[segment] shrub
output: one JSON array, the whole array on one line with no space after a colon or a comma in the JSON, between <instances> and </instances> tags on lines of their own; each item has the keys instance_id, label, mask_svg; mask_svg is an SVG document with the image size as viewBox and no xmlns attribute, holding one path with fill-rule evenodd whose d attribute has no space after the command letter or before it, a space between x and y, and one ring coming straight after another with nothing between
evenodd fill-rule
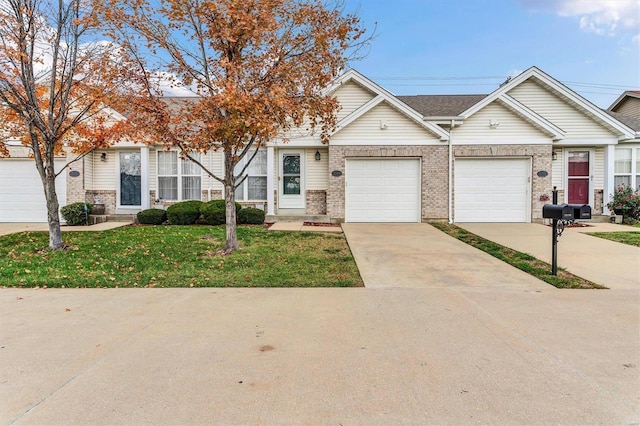
<instances>
[{"instance_id":1,"label":"shrub","mask_svg":"<svg viewBox=\"0 0 640 426\"><path fill-rule=\"evenodd\" d=\"M92 208L92 204L80 202L76 202L65 206L60 209L61 214L67 224L73 226L87 224L87 218L90 213L91 215ZM85 205L87 209L85 212Z\"/></svg>"},{"instance_id":2,"label":"shrub","mask_svg":"<svg viewBox=\"0 0 640 426\"><path fill-rule=\"evenodd\" d=\"M168 207L166 211L169 222L173 225L190 225L195 224L200 215L200 208L203 202L199 200L188 200L190 201L185 201L174 204Z\"/></svg>"},{"instance_id":3,"label":"shrub","mask_svg":"<svg viewBox=\"0 0 640 426\"><path fill-rule=\"evenodd\" d=\"M249 208L243 208L238 214L238 222L242 224L263 224L265 220L265 211L255 208L247 207Z\"/></svg>"},{"instance_id":4,"label":"shrub","mask_svg":"<svg viewBox=\"0 0 640 426\"><path fill-rule=\"evenodd\" d=\"M167 219L167 213L165 210L152 208L153 209L147 209L142 211L137 214L137 219L140 224L157 225L164 223Z\"/></svg>"},{"instance_id":5,"label":"shrub","mask_svg":"<svg viewBox=\"0 0 640 426\"><path fill-rule=\"evenodd\" d=\"M210 225L221 225L226 223L226 207L225 200L213 200L202 204L201 208L201 212L203 216L205 222ZM236 211L237 216L242 210L242 206L237 202L235 203Z\"/></svg>"},{"instance_id":6,"label":"shrub","mask_svg":"<svg viewBox=\"0 0 640 426\"><path fill-rule=\"evenodd\" d=\"M640 194L630 186L623 183L617 187L615 191L611 196L611 200L607 205L608 209L615 212L615 214L631 218L635 220L640 220Z\"/></svg>"}]
</instances>

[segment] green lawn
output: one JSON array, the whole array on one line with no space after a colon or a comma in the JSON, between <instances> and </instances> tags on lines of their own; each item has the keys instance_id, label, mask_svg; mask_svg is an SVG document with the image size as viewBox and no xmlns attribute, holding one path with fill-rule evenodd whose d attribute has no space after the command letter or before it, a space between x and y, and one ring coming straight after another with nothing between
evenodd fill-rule
<instances>
[{"instance_id":1,"label":"green lawn","mask_svg":"<svg viewBox=\"0 0 640 426\"><path fill-rule=\"evenodd\" d=\"M258 226L237 227L241 249L228 256L219 255L218 250L224 246L225 226L128 226L102 232L71 232L62 234L68 249L59 251L47 250L48 234L43 232L22 233L0 237L0 286L19 287L205 287L352 287L364 286L343 234L289 233L270 231Z\"/></svg>"},{"instance_id":2,"label":"green lawn","mask_svg":"<svg viewBox=\"0 0 640 426\"><path fill-rule=\"evenodd\" d=\"M597 237L614 241L630 245L640 247L640 232L594 232L592 233L588 233L588 235L596 236Z\"/></svg>"},{"instance_id":3,"label":"green lawn","mask_svg":"<svg viewBox=\"0 0 640 426\"><path fill-rule=\"evenodd\" d=\"M573 288L604 289L605 287L574 275L558 267L557 276L552 275L551 270L551 265L536 258L526 253L520 252L485 239L462 228L442 222L431 223L436 228L454 237L499 259L541 280L558 288Z\"/></svg>"}]
</instances>

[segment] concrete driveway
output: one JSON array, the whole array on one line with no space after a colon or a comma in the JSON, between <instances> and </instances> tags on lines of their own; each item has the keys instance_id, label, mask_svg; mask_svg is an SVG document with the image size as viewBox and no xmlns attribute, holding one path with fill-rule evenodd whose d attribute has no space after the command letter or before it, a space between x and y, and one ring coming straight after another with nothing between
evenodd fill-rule
<instances>
[{"instance_id":1,"label":"concrete driveway","mask_svg":"<svg viewBox=\"0 0 640 426\"><path fill-rule=\"evenodd\" d=\"M439 287L512 287L533 290L549 290L553 288L533 277L489 255L445 234L428 224L353 224L349 223L342 226L366 287L373 288L416 288Z\"/></svg>"}]
</instances>

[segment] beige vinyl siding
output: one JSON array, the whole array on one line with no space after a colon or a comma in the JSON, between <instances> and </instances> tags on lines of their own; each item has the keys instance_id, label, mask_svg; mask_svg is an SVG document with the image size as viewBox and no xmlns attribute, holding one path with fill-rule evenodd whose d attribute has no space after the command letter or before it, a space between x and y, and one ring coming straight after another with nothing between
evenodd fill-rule
<instances>
[{"instance_id":1,"label":"beige vinyl siding","mask_svg":"<svg viewBox=\"0 0 640 426\"><path fill-rule=\"evenodd\" d=\"M93 190L93 174L94 164L95 158L100 158L95 156L95 152L91 152L91 153L85 156L83 160L84 172L84 177L83 175L84 183L84 188L87 190Z\"/></svg>"},{"instance_id":2,"label":"beige vinyl siding","mask_svg":"<svg viewBox=\"0 0 640 426\"><path fill-rule=\"evenodd\" d=\"M511 90L508 94L523 104L560 128L566 133L566 139L577 138L608 138L615 137L615 135L599 124L592 118L580 112L577 108L565 102L556 95L546 90L534 82L529 80L519 85Z\"/></svg>"},{"instance_id":3,"label":"beige vinyl siding","mask_svg":"<svg viewBox=\"0 0 640 426\"><path fill-rule=\"evenodd\" d=\"M311 190L324 190L328 189L328 177L329 173L328 168L328 148L319 148L318 150L321 155L321 160L316 162L315 157L316 149L306 149L306 189Z\"/></svg>"},{"instance_id":4,"label":"beige vinyl siding","mask_svg":"<svg viewBox=\"0 0 640 426\"><path fill-rule=\"evenodd\" d=\"M383 143L391 141L417 141L439 143L439 138L430 132L391 107L386 103L382 103L339 131L331 138L332 142L351 141L383 141ZM388 124L386 129L381 129L381 123Z\"/></svg>"},{"instance_id":5,"label":"beige vinyl siding","mask_svg":"<svg viewBox=\"0 0 640 426\"><path fill-rule=\"evenodd\" d=\"M339 120L345 117L367 102L374 98L375 95L360 86L354 82L350 81L337 89L334 95L338 100L341 107L337 114L337 119Z\"/></svg>"},{"instance_id":6,"label":"beige vinyl siding","mask_svg":"<svg viewBox=\"0 0 640 426\"><path fill-rule=\"evenodd\" d=\"M640 99L636 98L628 98L625 100L615 108L615 111L619 113L638 118L640 118Z\"/></svg>"},{"instance_id":7,"label":"beige vinyl siding","mask_svg":"<svg viewBox=\"0 0 640 426\"><path fill-rule=\"evenodd\" d=\"M116 190L116 159L119 151L109 150L96 150L94 154L95 162L94 160L93 183L93 190ZM106 161L101 161L101 154L106 152Z\"/></svg>"},{"instance_id":8,"label":"beige vinyl siding","mask_svg":"<svg viewBox=\"0 0 640 426\"><path fill-rule=\"evenodd\" d=\"M563 189L563 170L564 160L563 156L564 152L561 148L555 148L554 151L557 155L556 160L553 160L551 169L552 179L552 187L555 186L559 189Z\"/></svg>"},{"instance_id":9,"label":"beige vinyl siding","mask_svg":"<svg viewBox=\"0 0 640 426\"><path fill-rule=\"evenodd\" d=\"M498 139L502 143L507 139L511 145L520 143L530 144L532 140L538 140L542 143L551 142L551 137L513 112L497 102L493 102L474 114L459 127L454 129L453 144L462 139L466 140L475 139L488 143ZM490 122L500 122L496 129L489 126Z\"/></svg>"},{"instance_id":10,"label":"beige vinyl siding","mask_svg":"<svg viewBox=\"0 0 640 426\"><path fill-rule=\"evenodd\" d=\"M593 167L593 183L594 189L604 189L604 180L605 174L604 170L605 160L604 147L597 147L595 150L595 157Z\"/></svg>"},{"instance_id":11,"label":"beige vinyl siding","mask_svg":"<svg viewBox=\"0 0 640 426\"><path fill-rule=\"evenodd\" d=\"M210 171L215 175L220 178L224 178L224 156L222 152L212 152L207 155L206 164L207 167L211 167ZM218 181L212 178L208 176L203 180L207 183L203 183L203 189L223 190L223 185ZM207 174L204 171L203 176Z\"/></svg>"}]
</instances>

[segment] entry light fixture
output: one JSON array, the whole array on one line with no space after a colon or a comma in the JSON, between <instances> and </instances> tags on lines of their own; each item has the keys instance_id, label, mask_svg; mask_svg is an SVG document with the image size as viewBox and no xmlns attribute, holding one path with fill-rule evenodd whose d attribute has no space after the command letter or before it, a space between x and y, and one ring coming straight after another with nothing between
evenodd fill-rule
<instances>
[{"instance_id":1,"label":"entry light fixture","mask_svg":"<svg viewBox=\"0 0 640 426\"><path fill-rule=\"evenodd\" d=\"M321 159L321 154L318 149L315 154L315 159L316 161L320 161Z\"/></svg>"},{"instance_id":2,"label":"entry light fixture","mask_svg":"<svg viewBox=\"0 0 640 426\"><path fill-rule=\"evenodd\" d=\"M107 153L106 152L102 152L100 156L100 160L103 162L106 162L107 157Z\"/></svg>"},{"instance_id":3,"label":"entry light fixture","mask_svg":"<svg viewBox=\"0 0 640 426\"><path fill-rule=\"evenodd\" d=\"M557 159L557 153L556 151L552 151L552 161L558 160Z\"/></svg>"},{"instance_id":4,"label":"entry light fixture","mask_svg":"<svg viewBox=\"0 0 640 426\"><path fill-rule=\"evenodd\" d=\"M490 120L489 127L493 129L497 129L500 124L500 121Z\"/></svg>"}]
</instances>

